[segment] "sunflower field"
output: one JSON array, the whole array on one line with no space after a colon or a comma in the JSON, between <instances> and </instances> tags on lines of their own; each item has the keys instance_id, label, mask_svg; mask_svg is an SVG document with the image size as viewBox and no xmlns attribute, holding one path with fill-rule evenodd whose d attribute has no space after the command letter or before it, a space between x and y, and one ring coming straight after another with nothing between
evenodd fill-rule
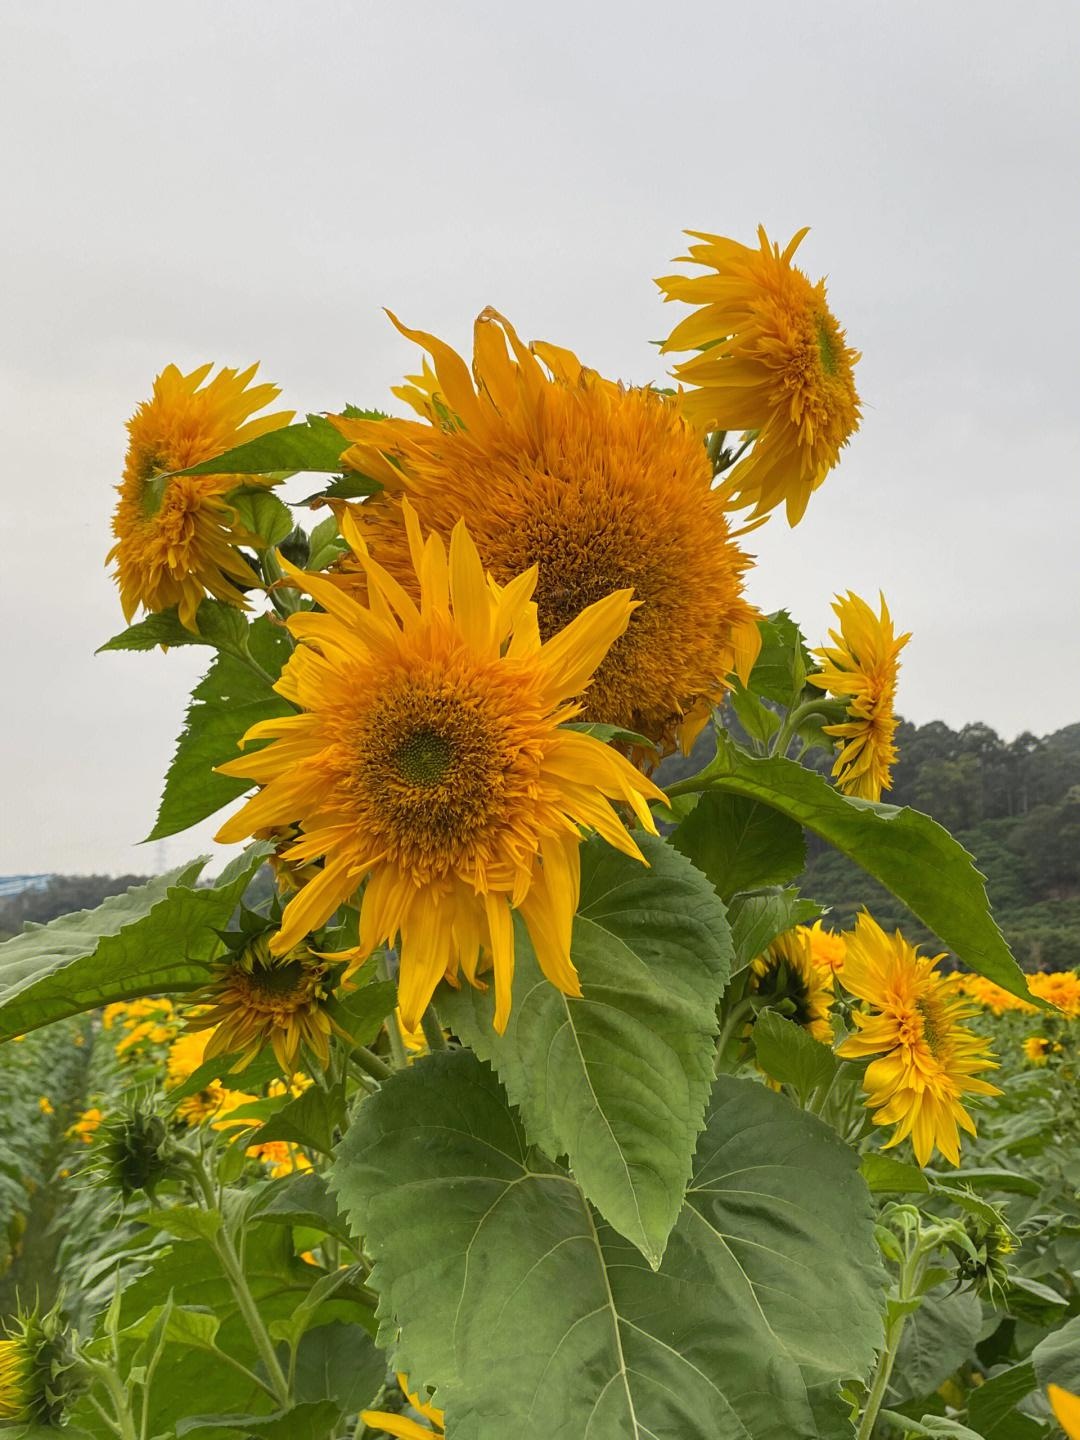
<instances>
[{"instance_id":1,"label":"sunflower field","mask_svg":"<svg viewBox=\"0 0 1080 1440\"><path fill-rule=\"evenodd\" d=\"M409 419L354 407L297 420L255 370L165 367L132 416L109 553L127 626L103 650L206 649L149 838L174 837L222 810L219 859L203 857L0 945L0 1290L0 1434L85 1440L386 1440L863 1440L1080 1438L1080 976L1022 971L990 913L983 878L966 850L927 815L883 802L897 757L894 707L904 646L884 598L837 592L834 631L808 640L790 615L756 608L750 535L763 523L797 525L860 422L856 351L795 253L760 231L755 245L695 232L678 272L657 282L680 316L660 349L673 357L669 387L611 380L488 308L476 320L471 361L431 334L391 321L417 348L416 372L394 391ZM799 885L811 833L888 889L941 945L926 951L864 910L846 931ZM711 759L673 782L664 761L705 737ZM801 762L827 753L832 778Z\"/></svg>"}]
</instances>

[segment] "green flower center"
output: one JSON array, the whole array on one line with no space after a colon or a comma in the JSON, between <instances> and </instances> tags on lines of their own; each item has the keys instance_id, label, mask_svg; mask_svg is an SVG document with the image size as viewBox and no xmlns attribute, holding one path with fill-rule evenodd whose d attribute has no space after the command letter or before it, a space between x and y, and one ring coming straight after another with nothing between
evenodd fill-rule
<instances>
[{"instance_id":1,"label":"green flower center","mask_svg":"<svg viewBox=\"0 0 1080 1440\"><path fill-rule=\"evenodd\" d=\"M415 731L399 745L394 756L394 762L402 778L412 785L423 787L440 785L449 771L453 756L451 745L447 738L433 730L424 728Z\"/></svg>"},{"instance_id":2,"label":"green flower center","mask_svg":"<svg viewBox=\"0 0 1080 1440\"><path fill-rule=\"evenodd\" d=\"M825 374L831 376L837 373L838 366L836 342L827 318L823 316L818 316L816 322L816 336L820 361Z\"/></svg>"}]
</instances>

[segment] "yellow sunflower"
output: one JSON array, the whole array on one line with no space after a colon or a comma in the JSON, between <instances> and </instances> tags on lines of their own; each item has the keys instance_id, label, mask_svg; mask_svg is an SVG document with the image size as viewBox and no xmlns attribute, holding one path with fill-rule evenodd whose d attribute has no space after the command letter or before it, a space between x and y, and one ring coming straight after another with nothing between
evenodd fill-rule
<instances>
[{"instance_id":1,"label":"yellow sunflower","mask_svg":"<svg viewBox=\"0 0 1080 1440\"><path fill-rule=\"evenodd\" d=\"M415 580L400 501L407 496L424 527L445 538L464 517L484 568L502 585L535 565L539 573L535 593L541 639L547 640L593 603L615 590L632 589L639 606L597 670L584 701L583 720L609 723L646 735L665 750L677 739L688 749L735 671L745 681L760 645L756 611L742 593L751 558L736 543L703 446L675 401L648 388L620 386L587 369L567 350L541 343L525 347L508 321L488 308L476 321L473 372L448 345L423 332L397 327L427 350L435 365L396 392L418 411L423 420L365 421L331 417L351 444L342 461L384 483L384 492L355 509L356 522L375 560L415 596ZM363 574L354 577L363 596Z\"/></svg>"},{"instance_id":2,"label":"yellow sunflower","mask_svg":"<svg viewBox=\"0 0 1080 1440\"><path fill-rule=\"evenodd\" d=\"M805 936L810 948L811 958L819 968L835 976L841 972L846 952L846 939L842 933L825 929L821 920L817 920L811 927L798 926L797 932Z\"/></svg>"},{"instance_id":3,"label":"yellow sunflower","mask_svg":"<svg viewBox=\"0 0 1080 1440\"><path fill-rule=\"evenodd\" d=\"M328 966L316 958L303 944L278 948L265 933L222 962L217 978L194 998L208 1008L187 1020L189 1030L213 1029L204 1051L206 1060L236 1051L242 1054L236 1070L243 1069L268 1043L285 1074L295 1073L302 1045L307 1047L324 1068L329 1064L329 1039L334 1031L344 1034L331 1018L326 1007Z\"/></svg>"},{"instance_id":4,"label":"yellow sunflower","mask_svg":"<svg viewBox=\"0 0 1080 1440\"><path fill-rule=\"evenodd\" d=\"M808 230L799 230L782 252L760 226L757 250L709 233L686 232L698 241L682 259L714 273L660 278L657 282L667 300L685 301L698 308L675 327L661 349L699 352L674 367L674 376L690 387L682 399L686 414L703 431L745 430L754 446L728 475L724 489L734 507L754 506L753 516L765 515L784 500L791 526L801 519L812 492L820 485L859 424L860 411L853 373L860 354L847 345L844 333L827 305L824 280L814 284L790 261Z\"/></svg>"},{"instance_id":5,"label":"yellow sunflower","mask_svg":"<svg viewBox=\"0 0 1080 1440\"><path fill-rule=\"evenodd\" d=\"M33 1418L31 1405L34 1359L21 1335L0 1340L0 1419L25 1422Z\"/></svg>"},{"instance_id":6,"label":"yellow sunflower","mask_svg":"<svg viewBox=\"0 0 1080 1440\"><path fill-rule=\"evenodd\" d=\"M155 379L151 400L141 403L128 425L129 445L112 528L116 541L105 562L116 562L115 576L125 617L130 623L140 605L150 613L176 606L182 624L194 631L196 610L206 594L244 609L246 603L239 587L259 580L235 547L258 541L239 524L236 513L225 497L241 483L258 483L258 477L209 475L161 480L158 476L185 469L289 423L294 412L278 412L255 419L249 417L277 398L280 389L266 382L248 388L258 366L239 372L225 368L204 385L213 367L208 363L185 376L171 364Z\"/></svg>"},{"instance_id":7,"label":"yellow sunflower","mask_svg":"<svg viewBox=\"0 0 1080 1440\"><path fill-rule=\"evenodd\" d=\"M1029 987L1032 993L1054 1005L1068 1017L1075 1018L1080 1015L1080 976L1070 970L1057 972L1039 972L1029 976Z\"/></svg>"},{"instance_id":8,"label":"yellow sunflower","mask_svg":"<svg viewBox=\"0 0 1080 1440\"><path fill-rule=\"evenodd\" d=\"M1047 1392L1055 1417L1069 1440L1080 1440L1080 1396L1068 1391L1061 1387L1051 1384L1048 1388Z\"/></svg>"},{"instance_id":9,"label":"yellow sunflower","mask_svg":"<svg viewBox=\"0 0 1080 1440\"><path fill-rule=\"evenodd\" d=\"M832 971L814 960L809 932L804 926L779 935L763 953L754 959L751 965L751 990L779 1007L792 1010L791 1018L817 1040L830 1045L834 1035L829 1011L834 998Z\"/></svg>"},{"instance_id":10,"label":"yellow sunflower","mask_svg":"<svg viewBox=\"0 0 1080 1440\"><path fill-rule=\"evenodd\" d=\"M824 663L821 671L808 675L808 682L847 702L847 720L824 728L826 733L836 737L838 753L832 772L843 793L874 801L891 785L891 768L897 758L894 736L897 725L894 707L900 652L910 638L909 632L897 637L883 595L878 616L863 599L849 591L846 597L837 597L833 606L841 630L829 632L833 645L812 652Z\"/></svg>"},{"instance_id":11,"label":"yellow sunflower","mask_svg":"<svg viewBox=\"0 0 1080 1440\"><path fill-rule=\"evenodd\" d=\"M1040 1067L1048 1065L1050 1055L1060 1053L1063 1048L1061 1044L1045 1036L1033 1035L1025 1038L1023 1042L1023 1049L1026 1057L1033 1066Z\"/></svg>"},{"instance_id":12,"label":"yellow sunflower","mask_svg":"<svg viewBox=\"0 0 1080 1440\"><path fill-rule=\"evenodd\" d=\"M987 1041L962 1023L973 1011L936 966L942 957L920 956L899 931L887 936L868 914L862 913L848 942L841 983L865 1005L851 1015L857 1030L837 1047L838 1056L853 1059L872 1057L863 1082L875 1124L897 1127L886 1149L910 1136L920 1166L928 1163L936 1147L954 1166L960 1163L958 1126L974 1136L976 1128L963 1103L967 1096L1001 1094L998 1088L977 1077L985 1070L997 1068Z\"/></svg>"},{"instance_id":13,"label":"yellow sunflower","mask_svg":"<svg viewBox=\"0 0 1080 1440\"><path fill-rule=\"evenodd\" d=\"M449 554L435 533L423 541L415 511L403 506L420 595L419 603L371 557L348 515L344 532L365 570L369 603L366 607L324 578L285 567L327 613L299 613L286 622L299 643L275 688L302 712L254 725L245 738L274 742L219 769L265 786L217 835L226 844L266 826L298 821L303 834L286 856L326 861L322 872L289 900L272 949L285 952L354 896L366 875L356 963L381 943L400 944L399 1004L404 1028L415 1029L442 975L462 969L474 984L482 946L495 967L497 1028L504 1029L509 1014L514 950L512 906L521 912L546 977L567 994L581 994L569 951L572 919L578 904L580 831L591 828L630 857L644 858L609 802L625 801L645 828L656 832L647 803L663 794L621 756L592 736L560 728L579 713L578 697L632 613L635 604L625 589L596 602L544 643L531 599L537 577L534 568L503 588L488 580L464 522L454 527Z\"/></svg>"},{"instance_id":14,"label":"yellow sunflower","mask_svg":"<svg viewBox=\"0 0 1080 1440\"><path fill-rule=\"evenodd\" d=\"M83 1144L90 1144L105 1116L99 1107L91 1107L81 1113L65 1133L68 1138L80 1140Z\"/></svg>"},{"instance_id":15,"label":"yellow sunflower","mask_svg":"<svg viewBox=\"0 0 1080 1440\"><path fill-rule=\"evenodd\" d=\"M445 1417L443 1411L432 1405L421 1401L418 1394L409 1390L408 1378L400 1372L397 1376L399 1387L413 1409L431 1425L422 1425L403 1414L379 1411L364 1411L361 1418L366 1426L402 1440L442 1440L445 1435Z\"/></svg>"}]
</instances>

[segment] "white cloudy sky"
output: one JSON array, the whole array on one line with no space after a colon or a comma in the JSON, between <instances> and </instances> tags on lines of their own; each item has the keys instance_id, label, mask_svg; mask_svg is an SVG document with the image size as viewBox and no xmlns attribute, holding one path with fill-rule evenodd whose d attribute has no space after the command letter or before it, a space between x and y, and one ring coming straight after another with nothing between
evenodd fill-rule
<instances>
[{"instance_id":1,"label":"white cloudy sky","mask_svg":"<svg viewBox=\"0 0 1080 1440\"><path fill-rule=\"evenodd\" d=\"M818 640L834 589L885 590L899 623L914 631L901 682L906 715L1044 732L1080 718L1078 628L1080 237L1080 7L1072 0L881 0L682 0L547 0L547 4L205 0L166 5L137 0L8 0L0 9L1 194L0 407L5 460L1 580L5 667L2 871L155 869L205 847L209 828L142 850L188 690L207 652L98 656L93 648L122 626L114 591L102 565L127 416L163 364L261 362L297 410L381 403L412 357L379 306L464 345L474 313L493 302L527 334L568 344L601 370L639 381L663 374L649 342L671 323L649 278L667 271L685 226L751 238L760 220L780 239L810 223L802 263L829 276L832 305L865 355L858 378L867 405L863 430L794 533L774 521L757 534L753 598L766 609L788 604Z\"/></svg>"}]
</instances>

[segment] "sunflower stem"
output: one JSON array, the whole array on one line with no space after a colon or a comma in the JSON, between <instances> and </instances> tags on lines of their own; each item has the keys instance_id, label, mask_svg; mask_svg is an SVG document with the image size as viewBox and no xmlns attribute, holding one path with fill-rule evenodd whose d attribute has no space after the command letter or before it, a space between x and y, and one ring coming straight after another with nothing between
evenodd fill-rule
<instances>
[{"instance_id":1,"label":"sunflower stem","mask_svg":"<svg viewBox=\"0 0 1080 1440\"><path fill-rule=\"evenodd\" d=\"M878 1359L878 1365L855 1440L870 1440L886 1393L898 1352L907 1317L906 1309L886 1324L885 1342ZM899 1273L897 1298L901 1305L919 1297L927 1253L922 1243L917 1242L914 1249L907 1248Z\"/></svg>"},{"instance_id":2,"label":"sunflower stem","mask_svg":"<svg viewBox=\"0 0 1080 1440\"><path fill-rule=\"evenodd\" d=\"M212 1237L208 1237L267 1373L269 1384L264 1386L283 1409L291 1405L291 1390L246 1278L241 1258L227 1229L223 1225ZM189 1167L200 1191L204 1207L207 1211L220 1213L213 1183L200 1156L189 1154Z\"/></svg>"},{"instance_id":3,"label":"sunflower stem","mask_svg":"<svg viewBox=\"0 0 1080 1440\"><path fill-rule=\"evenodd\" d=\"M357 1066L369 1076L380 1082L387 1080L394 1074L393 1069L368 1048L360 1045L355 1045L349 1053L351 1058Z\"/></svg>"},{"instance_id":4,"label":"sunflower stem","mask_svg":"<svg viewBox=\"0 0 1080 1440\"><path fill-rule=\"evenodd\" d=\"M823 708L827 697L819 696L796 706L789 711L775 738L771 752L773 756L786 756L792 740L796 735L799 725L815 714L820 714L824 718L828 718L828 711Z\"/></svg>"},{"instance_id":5,"label":"sunflower stem","mask_svg":"<svg viewBox=\"0 0 1080 1440\"><path fill-rule=\"evenodd\" d=\"M432 1002L425 1010L421 1019L422 1029L430 1051L448 1050L448 1046L443 1031L442 1024L435 1007Z\"/></svg>"}]
</instances>

